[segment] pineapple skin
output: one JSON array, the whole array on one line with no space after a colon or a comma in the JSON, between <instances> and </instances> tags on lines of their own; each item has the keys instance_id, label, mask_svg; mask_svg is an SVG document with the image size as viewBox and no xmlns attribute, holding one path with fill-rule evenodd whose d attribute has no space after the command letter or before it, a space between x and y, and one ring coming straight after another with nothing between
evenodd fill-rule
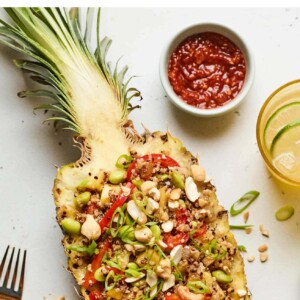
<instances>
[{"instance_id":1,"label":"pineapple skin","mask_svg":"<svg viewBox=\"0 0 300 300\"><path fill-rule=\"evenodd\" d=\"M58 170L53 189L54 200L56 207L58 225L64 217L69 217L76 218L76 207L74 204L74 193L77 188L88 176L90 179L88 185L89 188L101 191L107 177L107 173L115 169L114 164L120 154L124 154L124 151L119 153L116 157L112 158L111 169L106 169L102 168L101 164L97 165L93 164L93 161L86 160L83 152L83 156L79 161L65 166ZM127 144L127 152L137 152L139 156L154 153L162 153L171 157L179 163L183 172L187 176L191 175L190 166L199 160L195 157L185 148L180 140L172 136L170 133L155 132L153 133L147 133L144 137L146 142L134 144ZM87 264L84 260L84 254L67 250L67 247L72 244L80 244L82 239L80 236L65 236L62 241L68 261L68 269L73 275L80 286L85 275ZM234 257L233 265L231 275L233 278L234 287L235 291L239 290L247 290L247 285L244 266L244 262L238 250ZM228 241L232 243L234 247L238 247L233 235L230 231L227 212L211 224L217 227L216 236L227 235ZM213 209L217 212L221 212L225 210L219 203L213 186L209 201L212 203ZM81 287L81 293L85 300L90 300L85 288ZM232 296L232 300L242 300L236 292ZM243 299L250 300L250 296L246 295ZM106 159L105 166L109 165Z\"/></svg>"}]
</instances>

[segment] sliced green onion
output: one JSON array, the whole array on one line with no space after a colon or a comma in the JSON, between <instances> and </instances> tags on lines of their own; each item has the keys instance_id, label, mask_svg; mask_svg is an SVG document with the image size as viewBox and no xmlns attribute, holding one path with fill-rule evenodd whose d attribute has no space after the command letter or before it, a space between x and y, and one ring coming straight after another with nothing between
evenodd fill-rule
<instances>
[{"instance_id":1,"label":"sliced green onion","mask_svg":"<svg viewBox=\"0 0 300 300\"><path fill-rule=\"evenodd\" d=\"M96 270L94 274L94 278L98 281L103 282L105 281L105 277L103 273L102 272L103 267L100 267L100 268Z\"/></svg>"},{"instance_id":2,"label":"sliced green onion","mask_svg":"<svg viewBox=\"0 0 300 300\"><path fill-rule=\"evenodd\" d=\"M105 260L105 263L109 266L119 270L123 271L122 267L117 263L114 262L110 260Z\"/></svg>"},{"instance_id":3,"label":"sliced green onion","mask_svg":"<svg viewBox=\"0 0 300 300\"><path fill-rule=\"evenodd\" d=\"M97 243L93 240L91 244L89 246L85 247L86 246L72 245L68 246L67 249L68 250L80 252L85 252L89 255L91 256L97 252L98 251L97 247Z\"/></svg>"},{"instance_id":4,"label":"sliced green onion","mask_svg":"<svg viewBox=\"0 0 300 300\"><path fill-rule=\"evenodd\" d=\"M260 193L257 191L250 191L245 194L231 206L230 210L230 214L231 216L235 216L243 212L246 208L250 206L254 200L258 197Z\"/></svg>"},{"instance_id":5,"label":"sliced green onion","mask_svg":"<svg viewBox=\"0 0 300 300\"><path fill-rule=\"evenodd\" d=\"M132 182L137 188L140 188L143 182L142 180L133 179Z\"/></svg>"},{"instance_id":6,"label":"sliced green onion","mask_svg":"<svg viewBox=\"0 0 300 300\"><path fill-rule=\"evenodd\" d=\"M118 159L116 163L116 167L119 168L127 169L131 163L132 161L132 157L126 154L122 154L124 155L121 155Z\"/></svg>"},{"instance_id":7,"label":"sliced green onion","mask_svg":"<svg viewBox=\"0 0 300 300\"><path fill-rule=\"evenodd\" d=\"M137 278L141 276L142 274L142 273L136 270L132 269L128 269L126 270L125 271L125 275L128 277L135 277Z\"/></svg>"},{"instance_id":8,"label":"sliced green onion","mask_svg":"<svg viewBox=\"0 0 300 300\"><path fill-rule=\"evenodd\" d=\"M218 245L216 240L214 239L213 239L208 246L205 247L204 250L205 255L215 260L219 260L226 256L227 252L225 249Z\"/></svg>"},{"instance_id":9,"label":"sliced green onion","mask_svg":"<svg viewBox=\"0 0 300 300\"><path fill-rule=\"evenodd\" d=\"M251 228L254 226L252 225L230 225L230 229L233 230L243 230L247 228Z\"/></svg>"},{"instance_id":10,"label":"sliced green onion","mask_svg":"<svg viewBox=\"0 0 300 300\"><path fill-rule=\"evenodd\" d=\"M120 275L115 275L114 271L110 271L106 277L105 280L105 290L108 291L114 288L117 282L118 281L123 277ZM114 281L110 284L109 285L109 280L111 279Z\"/></svg>"},{"instance_id":11,"label":"sliced green onion","mask_svg":"<svg viewBox=\"0 0 300 300\"><path fill-rule=\"evenodd\" d=\"M188 281L187 286L191 291L197 294L205 294L209 292L209 290L208 286L201 281Z\"/></svg>"},{"instance_id":12,"label":"sliced green onion","mask_svg":"<svg viewBox=\"0 0 300 300\"><path fill-rule=\"evenodd\" d=\"M293 207L289 205L287 205L278 209L275 215L276 219L279 221L284 221L289 219L293 216L295 211Z\"/></svg>"},{"instance_id":13,"label":"sliced green onion","mask_svg":"<svg viewBox=\"0 0 300 300\"><path fill-rule=\"evenodd\" d=\"M111 236L115 238L118 234L120 229L121 229L125 222L125 215L122 209L123 208L118 207L113 214L110 224L110 232ZM116 228L113 228L114 219L118 214L118 220L116 226Z\"/></svg>"},{"instance_id":14,"label":"sliced green onion","mask_svg":"<svg viewBox=\"0 0 300 300\"><path fill-rule=\"evenodd\" d=\"M144 225L149 226L157 225L158 222L153 222L155 221L151 222L148 222Z\"/></svg>"},{"instance_id":15,"label":"sliced green onion","mask_svg":"<svg viewBox=\"0 0 300 300\"><path fill-rule=\"evenodd\" d=\"M157 176L160 181L165 181L171 178L169 176L168 174L161 174L163 175L159 175Z\"/></svg>"},{"instance_id":16,"label":"sliced green onion","mask_svg":"<svg viewBox=\"0 0 300 300\"><path fill-rule=\"evenodd\" d=\"M238 250L241 252L247 252L247 248L243 245L238 245Z\"/></svg>"},{"instance_id":17,"label":"sliced green onion","mask_svg":"<svg viewBox=\"0 0 300 300\"><path fill-rule=\"evenodd\" d=\"M119 230L118 235L124 243L128 243L128 241L132 242L135 241L135 237L134 230L133 226L129 225L123 225Z\"/></svg>"}]
</instances>

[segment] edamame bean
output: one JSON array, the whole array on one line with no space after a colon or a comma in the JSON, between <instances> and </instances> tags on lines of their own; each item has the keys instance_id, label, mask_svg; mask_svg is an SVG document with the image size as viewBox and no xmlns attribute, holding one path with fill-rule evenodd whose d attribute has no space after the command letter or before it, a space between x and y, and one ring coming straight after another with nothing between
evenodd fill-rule
<instances>
[{"instance_id":1,"label":"edamame bean","mask_svg":"<svg viewBox=\"0 0 300 300\"><path fill-rule=\"evenodd\" d=\"M80 191L85 191L88 186L89 182L89 179L86 179L81 182L80 183L77 189Z\"/></svg>"},{"instance_id":2,"label":"edamame bean","mask_svg":"<svg viewBox=\"0 0 300 300\"><path fill-rule=\"evenodd\" d=\"M64 231L70 234L76 234L80 233L81 228L81 224L77 221L71 218L67 217L61 221L61 225Z\"/></svg>"},{"instance_id":3,"label":"edamame bean","mask_svg":"<svg viewBox=\"0 0 300 300\"><path fill-rule=\"evenodd\" d=\"M289 205L286 205L277 210L275 216L278 221L283 221L287 220L293 216L295 211L293 207Z\"/></svg>"},{"instance_id":4,"label":"edamame bean","mask_svg":"<svg viewBox=\"0 0 300 300\"><path fill-rule=\"evenodd\" d=\"M113 184L118 184L124 181L125 181L127 172L124 170L119 169L121 170L116 170L110 173L109 177L108 178L109 181Z\"/></svg>"},{"instance_id":5,"label":"edamame bean","mask_svg":"<svg viewBox=\"0 0 300 300\"><path fill-rule=\"evenodd\" d=\"M174 186L183 190L184 190L185 186L184 183L183 178L179 172L175 171L173 171L171 175L171 180Z\"/></svg>"},{"instance_id":6,"label":"edamame bean","mask_svg":"<svg viewBox=\"0 0 300 300\"><path fill-rule=\"evenodd\" d=\"M126 154L122 154L124 155L121 155L118 159L116 163L116 167L119 168L123 168L127 169L131 163L132 161L132 157Z\"/></svg>"},{"instance_id":7,"label":"edamame bean","mask_svg":"<svg viewBox=\"0 0 300 300\"><path fill-rule=\"evenodd\" d=\"M123 226L119 229L119 233L118 234L121 239L125 237L133 241L135 240L135 236L133 227L129 225L125 225Z\"/></svg>"},{"instance_id":8,"label":"edamame bean","mask_svg":"<svg viewBox=\"0 0 300 300\"><path fill-rule=\"evenodd\" d=\"M128 269L137 270L138 270L138 265L137 264L133 262L129 262L127 266Z\"/></svg>"},{"instance_id":9,"label":"edamame bean","mask_svg":"<svg viewBox=\"0 0 300 300\"><path fill-rule=\"evenodd\" d=\"M106 280L105 279L103 272L102 274L102 269L100 266L100 268L96 270L94 274L94 278L98 281L102 282Z\"/></svg>"},{"instance_id":10,"label":"edamame bean","mask_svg":"<svg viewBox=\"0 0 300 300\"><path fill-rule=\"evenodd\" d=\"M153 235L155 238L155 240L159 240L161 235L161 230L159 226L157 225L153 225L150 227L150 231L151 230Z\"/></svg>"},{"instance_id":11,"label":"edamame bean","mask_svg":"<svg viewBox=\"0 0 300 300\"><path fill-rule=\"evenodd\" d=\"M217 270L212 272L212 276L215 277L218 282L223 283L228 283L232 282L232 277L224 272L225 271L220 270Z\"/></svg>"},{"instance_id":12,"label":"edamame bean","mask_svg":"<svg viewBox=\"0 0 300 300\"><path fill-rule=\"evenodd\" d=\"M81 207L87 204L91 198L91 193L89 192L84 192L80 194L75 198L75 202L77 206Z\"/></svg>"}]
</instances>

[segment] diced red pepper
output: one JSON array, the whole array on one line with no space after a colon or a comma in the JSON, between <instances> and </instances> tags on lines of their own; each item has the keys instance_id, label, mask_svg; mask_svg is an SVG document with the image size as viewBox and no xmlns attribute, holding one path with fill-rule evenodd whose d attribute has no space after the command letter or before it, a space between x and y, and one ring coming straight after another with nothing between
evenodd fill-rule
<instances>
[{"instance_id":1,"label":"diced red pepper","mask_svg":"<svg viewBox=\"0 0 300 300\"><path fill-rule=\"evenodd\" d=\"M117 275L122 275L125 273L123 271L113 267L109 266L105 266L105 269L109 270L107 271L112 271Z\"/></svg>"},{"instance_id":2,"label":"diced red pepper","mask_svg":"<svg viewBox=\"0 0 300 300\"><path fill-rule=\"evenodd\" d=\"M174 235L171 233L165 233L163 239L163 241L167 244L169 249L173 249L175 246L180 245L184 245L188 242L189 238L189 237L188 233L182 232L180 232Z\"/></svg>"},{"instance_id":3,"label":"diced red pepper","mask_svg":"<svg viewBox=\"0 0 300 300\"><path fill-rule=\"evenodd\" d=\"M86 206L84 212L85 210L86 215L87 214L93 215L95 210L100 208L99 207L97 204L98 203L93 202L92 203Z\"/></svg>"},{"instance_id":4,"label":"diced red pepper","mask_svg":"<svg viewBox=\"0 0 300 300\"><path fill-rule=\"evenodd\" d=\"M205 234L207 230L207 228L206 224L203 224L198 230L198 232L197 230L193 236L193 238L199 238Z\"/></svg>"},{"instance_id":5,"label":"diced red pepper","mask_svg":"<svg viewBox=\"0 0 300 300\"><path fill-rule=\"evenodd\" d=\"M179 167L179 164L175 160L168 156L161 154L152 154L148 155L145 155L137 159L142 159L145 161L151 161L153 164L158 165L159 165L165 168L170 167ZM132 162L127 171L127 181L129 181L129 183L132 179L132 173L135 168L136 168L137 160L136 160Z\"/></svg>"},{"instance_id":6,"label":"diced red pepper","mask_svg":"<svg viewBox=\"0 0 300 300\"><path fill-rule=\"evenodd\" d=\"M99 291L92 291L89 296L89 299L92 300L103 300L105 299L101 292Z\"/></svg>"},{"instance_id":7,"label":"diced red pepper","mask_svg":"<svg viewBox=\"0 0 300 300\"><path fill-rule=\"evenodd\" d=\"M190 212L186 209L179 209L176 213L176 227L180 226L178 225L183 225L188 223L189 213Z\"/></svg>"},{"instance_id":8,"label":"diced red pepper","mask_svg":"<svg viewBox=\"0 0 300 300\"><path fill-rule=\"evenodd\" d=\"M181 300L181 298L176 294L171 294L169 295L165 295L164 298L166 300Z\"/></svg>"},{"instance_id":9,"label":"diced red pepper","mask_svg":"<svg viewBox=\"0 0 300 300\"><path fill-rule=\"evenodd\" d=\"M95 278L94 279L94 274L97 269L99 269L102 263L103 258L105 254L111 247L111 243L110 239L106 239L103 243L101 248L99 249L99 253L95 255L91 264L91 270L87 270L86 274L85 275L84 281L82 285L83 287L87 288L97 282Z\"/></svg>"},{"instance_id":10,"label":"diced red pepper","mask_svg":"<svg viewBox=\"0 0 300 300\"><path fill-rule=\"evenodd\" d=\"M127 200L130 196L135 187L132 183L128 182L126 185L127 188L130 188L130 192L128 195L123 193L122 193L118 196L116 200L104 215L102 219L100 220L99 224L102 231L104 230L104 228L108 227L112 217L114 213L117 208L122 206Z\"/></svg>"}]
</instances>

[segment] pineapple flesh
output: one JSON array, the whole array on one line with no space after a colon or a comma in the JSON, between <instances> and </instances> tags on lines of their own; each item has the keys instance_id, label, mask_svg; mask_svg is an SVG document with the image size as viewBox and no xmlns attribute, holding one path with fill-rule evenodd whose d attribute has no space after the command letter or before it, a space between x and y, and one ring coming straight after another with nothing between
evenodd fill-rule
<instances>
[{"instance_id":1,"label":"pineapple flesh","mask_svg":"<svg viewBox=\"0 0 300 300\"><path fill-rule=\"evenodd\" d=\"M169 133L156 132L139 135L128 118L129 112L134 108L129 102L140 94L135 88L128 88L129 81L123 82L127 67L118 72L117 65L114 70L106 62L106 53L111 42L108 38L100 39L99 32L100 10L97 15L97 46L95 52L91 51L90 42L94 12L91 8L86 11L86 27L83 35L78 9L74 8L69 11L52 8L6 8L7 13L13 21L14 26L0 20L0 41L20 52L30 56L32 60L16 60L14 64L32 75L32 79L51 87L44 90L20 92L19 96L34 96L49 97L54 100L38 108L56 111L60 115L50 118L76 133L75 141L81 149L81 159L62 167L58 170L53 189L57 220L64 232L63 244L68 261L68 267L81 287L82 296L86 299L167 299L228 300L249 299L243 262L233 235L229 229L227 212L218 202L213 184L205 180L204 171L198 164L198 160L185 148L181 142ZM110 177L117 172L123 176L114 180ZM129 160L127 165L120 163L120 157ZM123 196L125 200L119 206L115 205ZM105 227L102 222L107 216ZM101 254L101 260L96 263Z\"/></svg>"}]
</instances>

